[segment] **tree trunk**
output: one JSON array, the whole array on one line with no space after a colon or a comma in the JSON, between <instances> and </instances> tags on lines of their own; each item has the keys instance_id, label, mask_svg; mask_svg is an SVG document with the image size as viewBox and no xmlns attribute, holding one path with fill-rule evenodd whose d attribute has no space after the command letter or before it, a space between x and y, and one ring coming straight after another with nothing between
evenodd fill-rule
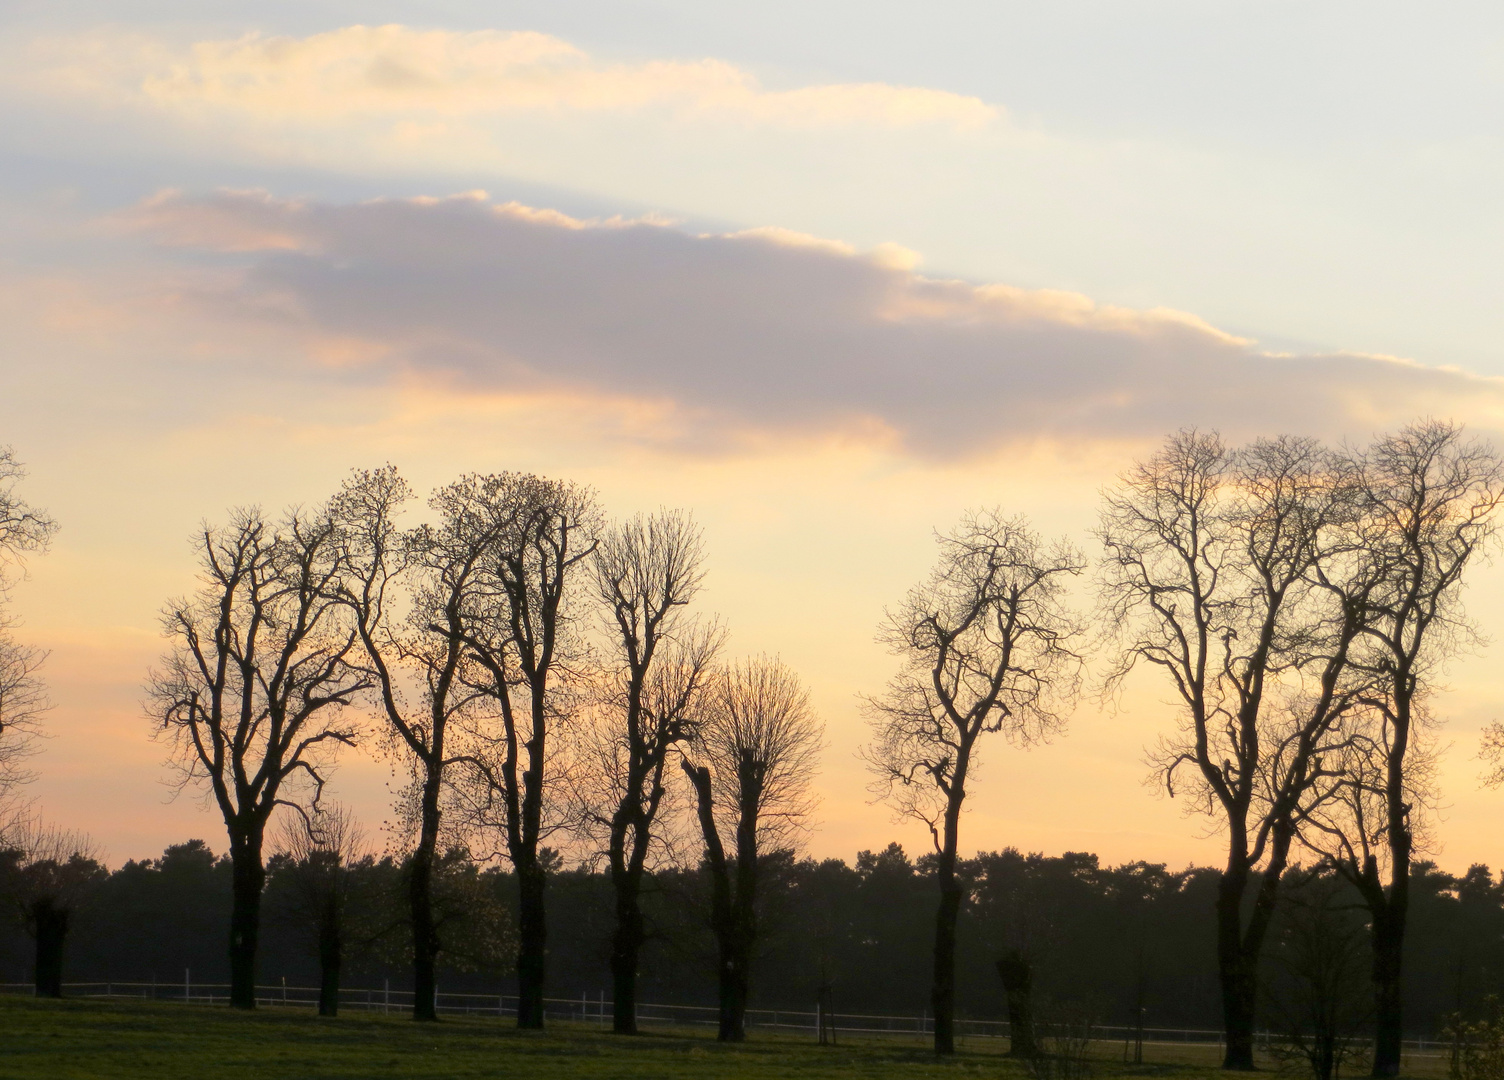
<instances>
[{"instance_id":1,"label":"tree trunk","mask_svg":"<svg viewBox=\"0 0 1504 1080\"><path fill-rule=\"evenodd\" d=\"M610 966L613 978L613 1031L618 1034L637 1034L637 977L640 950L645 934L640 902L640 875L628 867L611 873L615 888L616 926L613 934Z\"/></svg>"},{"instance_id":2,"label":"tree trunk","mask_svg":"<svg viewBox=\"0 0 1504 1080\"><path fill-rule=\"evenodd\" d=\"M1387 843L1389 850L1389 883L1387 891L1381 888L1377 862L1370 857L1365 867L1374 957L1373 978L1375 990L1375 1044L1371 1076L1378 1078L1398 1076L1400 1070L1403 1033L1402 998L1402 960L1407 921L1413 835L1411 831L1409 793L1406 782L1406 755L1411 728L1415 681L1408 664L1395 674L1395 720L1386 778Z\"/></svg>"},{"instance_id":3,"label":"tree trunk","mask_svg":"<svg viewBox=\"0 0 1504 1080\"><path fill-rule=\"evenodd\" d=\"M1318 1051L1315 1071L1319 1080L1332 1080L1336 1066L1336 1048L1337 1036L1330 1032L1324 1032L1317 1038L1317 1045Z\"/></svg>"},{"instance_id":4,"label":"tree trunk","mask_svg":"<svg viewBox=\"0 0 1504 1080\"><path fill-rule=\"evenodd\" d=\"M757 936L757 904L759 867L758 838L759 814L766 775L762 766L747 754L738 763L737 797L738 801L734 887L727 889L728 961L724 967L722 1022L726 1041L745 1041L745 1015L748 1004L752 956Z\"/></svg>"},{"instance_id":5,"label":"tree trunk","mask_svg":"<svg viewBox=\"0 0 1504 1080\"><path fill-rule=\"evenodd\" d=\"M438 769L426 762L429 772L422 794L421 817L419 842L411 860L409 876L409 892L414 968L414 997L412 1018L416 1021L436 1021L436 968L439 944L433 906L433 872L440 822Z\"/></svg>"},{"instance_id":6,"label":"tree trunk","mask_svg":"<svg viewBox=\"0 0 1504 1080\"><path fill-rule=\"evenodd\" d=\"M745 1019L748 1001L749 984L750 943L732 927L724 936L724 940L720 947L721 961L719 984L719 1019L718 1040L725 1042L744 1042L746 1037Z\"/></svg>"},{"instance_id":7,"label":"tree trunk","mask_svg":"<svg viewBox=\"0 0 1504 1080\"><path fill-rule=\"evenodd\" d=\"M438 943L432 901L432 886L433 852L421 846L414 854L410 868L409 890L414 972L414 996L412 1018L416 1021L437 1021L435 1002Z\"/></svg>"},{"instance_id":8,"label":"tree trunk","mask_svg":"<svg viewBox=\"0 0 1504 1080\"><path fill-rule=\"evenodd\" d=\"M261 857L260 836L239 838L231 837L232 889L232 906L230 932L230 1003L233 1008L255 1009L256 963L259 937L260 907L266 876Z\"/></svg>"},{"instance_id":9,"label":"tree trunk","mask_svg":"<svg viewBox=\"0 0 1504 1080\"><path fill-rule=\"evenodd\" d=\"M730 870L714 815L710 771L704 766L693 766L686 758L680 763L696 792L697 814L706 848L705 856L712 883L711 924L717 940L718 956L718 1042L739 1042L745 1040L745 1014L748 982L744 965L740 964L736 938L736 913L733 908Z\"/></svg>"},{"instance_id":10,"label":"tree trunk","mask_svg":"<svg viewBox=\"0 0 1504 1080\"><path fill-rule=\"evenodd\" d=\"M955 881L953 871L941 875L941 894L936 916L935 929L931 1003L934 1019L934 1049L937 1054L945 1055L954 1054L955 954L957 920L963 892Z\"/></svg>"},{"instance_id":11,"label":"tree trunk","mask_svg":"<svg viewBox=\"0 0 1504 1080\"><path fill-rule=\"evenodd\" d=\"M969 766L970 743L963 740L947 797L941 841L937 855L936 875L940 893L935 922L931 1004L934 1020L933 1044L936 1055L950 1055L955 1053L954 1026L956 929L963 891L955 873L958 853L960 816L965 796L965 780Z\"/></svg>"},{"instance_id":12,"label":"tree trunk","mask_svg":"<svg viewBox=\"0 0 1504 1080\"><path fill-rule=\"evenodd\" d=\"M63 949L69 922L70 910L55 903L49 896L31 904L31 917L35 934L35 951L34 984L36 997L62 998Z\"/></svg>"},{"instance_id":13,"label":"tree trunk","mask_svg":"<svg viewBox=\"0 0 1504 1080\"><path fill-rule=\"evenodd\" d=\"M714 849L707 851L712 887L711 925L717 941L718 1021L718 1042L740 1042L745 1040L746 973L739 969L729 871L717 835L712 831L709 836L714 842Z\"/></svg>"},{"instance_id":14,"label":"tree trunk","mask_svg":"<svg viewBox=\"0 0 1504 1080\"><path fill-rule=\"evenodd\" d=\"M517 1024L518 1028L540 1030L544 1027L544 1004L543 997L546 955L545 889L546 876L542 867L535 858L528 862L517 865L519 896L519 937L517 963L519 994Z\"/></svg>"},{"instance_id":15,"label":"tree trunk","mask_svg":"<svg viewBox=\"0 0 1504 1080\"><path fill-rule=\"evenodd\" d=\"M1219 977L1225 1037L1224 1069L1250 1071L1254 1069L1253 1052L1254 1019L1256 1000L1256 971L1249 963L1243 944L1241 907L1249 876L1247 868L1233 859L1220 878L1216 903Z\"/></svg>"},{"instance_id":16,"label":"tree trunk","mask_svg":"<svg viewBox=\"0 0 1504 1080\"><path fill-rule=\"evenodd\" d=\"M1391 885L1389 900L1380 911L1372 911L1373 978L1375 993L1375 1012L1376 1034L1372 1076L1378 1078L1398 1076L1400 1069L1403 1031L1402 1024L1402 955L1406 915L1403 906L1395 904L1396 889Z\"/></svg>"},{"instance_id":17,"label":"tree trunk","mask_svg":"<svg viewBox=\"0 0 1504 1080\"><path fill-rule=\"evenodd\" d=\"M320 1016L333 1017L338 1016L338 1008L342 959L342 936L337 922L327 916L325 923L320 929L319 945L320 979L318 1012Z\"/></svg>"},{"instance_id":18,"label":"tree trunk","mask_svg":"<svg viewBox=\"0 0 1504 1080\"><path fill-rule=\"evenodd\" d=\"M997 961L997 969L1004 985L1008 1015L1010 1043L1009 1056L1017 1058L1033 1058L1039 1053L1034 1035L1031 998L1032 972L1028 959L1018 949L1010 949L1004 957Z\"/></svg>"},{"instance_id":19,"label":"tree trunk","mask_svg":"<svg viewBox=\"0 0 1504 1080\"><path fill-rule=\"evenodd\" d=\"M1283 872L1287 866L1295 828L1287 820L1277 822L1270 832L1269 858L1252 901L1246 929L1241 918L1242 899L1253 875L1245 860L1230 860L1232 867L1219 884L1217 908L1219 935L1219 960L1223 1000L1226 1048L1223 1069L1246 1071L1254 1070L1254 1032L1258 995L1258 975L1262 948L1275 912Z\"/></svg>"}]
</instances>

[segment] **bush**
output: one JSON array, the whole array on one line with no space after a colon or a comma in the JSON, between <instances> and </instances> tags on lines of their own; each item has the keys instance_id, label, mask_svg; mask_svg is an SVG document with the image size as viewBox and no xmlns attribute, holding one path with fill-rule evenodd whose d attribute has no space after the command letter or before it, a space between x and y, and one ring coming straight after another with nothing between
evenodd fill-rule
<instances>
[{"instance_id":1,"label":"bush","mask_svg":"<svg viewBox=\"0 0 1504 1080\"><path fill-rule=\"evenodd\" d=\"M1081 1080L1091 1074L1089 1052L1095 1020L1089 1011L1079 1006L1054 1006L1046 1010L1044 1018L1035 1022L1036 1051L1028 1060L1028 1069L1033 1080Z\"/></svg>"},{"instance_id":2,"label":"bush","mask_svg":"<svg viewBox=\"0 0 1504 1080\"><path fill-rule=\"evenodd\" d=\"M1504 1080L1504 1005L1497 996L1490 995L1483 1001L1481 1017L1470 1020L1459 1013L1450 1016L1443 1033L1452 1041L1448 1075L1454 1080Z\"/></svg>"}]
</instances>

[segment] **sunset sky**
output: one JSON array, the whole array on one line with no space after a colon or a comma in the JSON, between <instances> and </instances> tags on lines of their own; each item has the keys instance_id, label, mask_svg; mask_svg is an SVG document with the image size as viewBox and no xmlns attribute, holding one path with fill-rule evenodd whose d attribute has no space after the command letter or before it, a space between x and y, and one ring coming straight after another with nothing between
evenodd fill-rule
<instances>
[{"instance_id":1,"label":"sunset sky","mask_svg":"<svg viewBox=\"0 0 1504 1080\"><path fill-rule=\"evenodd\" d=\"M23 639L46 646L53 709L33 791L48 817L93 834L112 865L195 835L223 850L223 826L189 794L174 802L141 703L144 674L163 649L156 612L193 585L192 530L240 503L276 508L325 498L351 467L396 463L421 491L470 471L529 470L591 483L612 514L684 506L704 525L711 568L703 605L725 619L734 653L777 652L809 682L828 730L813 854L844 856L897 839L917 854L928 838L867 800L859 694L879 691L894 662L873 639L878 619L933 562L933 534L970 506L999 505L1087 548L1102 486L1179 426L1216 427L1232 439L1287 432L1358 441L1422 415L1452 417L1504 444L1504 8L1481 4L1136 0L1035 2L471 3L12 0L0 8L0 434L31 470L22 492L63 526L14 595ZM962 848L1095 851L1108 861L1217 861L1207 824L1146 786L1145 747L1173 723L1163 687L1143 680L1113 709L1085 695L1065 735L1041 749L986 748ZM1504 865L1504 793L1481 789L1477 733L1504 712L1504 565L1478 566L1467 601L1492 646L1453 664L1445 697L1444 811L1430 844L1443 866ZM372 826L390 816L387 765L351 754L333 786Z\"/></svg>"}]
</instances>

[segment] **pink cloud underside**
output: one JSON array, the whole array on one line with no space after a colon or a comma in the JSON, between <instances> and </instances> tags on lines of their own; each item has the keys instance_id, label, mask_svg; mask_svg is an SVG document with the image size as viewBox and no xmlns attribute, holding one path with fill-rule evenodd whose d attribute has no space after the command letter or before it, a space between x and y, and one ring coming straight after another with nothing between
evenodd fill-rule
<instances>
[{"instance_id":1,"label":"pink cloud underside","mask_svg":"<svg viewBox=\"0 0 1504 1080\"><path fill-rule=\"evenodd\" d=\"M1185 313L1107 308L1079 295L926 278L890 248L868 253L775 230L699 236L652 221L584 222L515 204L495 205L480 195L339 205L280 200L256 192L227 192L199 199L168 193L135 210L132 220L166 245L231 253L243 263L227 300L248 318L270 311L368 361L365 370L485 391L570 391L675 403L716 426L768 430L859 424L886 430L912 451L945 457L1031 436L1133 438L1188 424L1218 426L1232 434L1288 430L1330 435L1366 431L1425 412L1464 416L1491 428L1504 410L1504 382L1378 357L1355 355L1270 355Z\"/></svg>"}]
</instances>

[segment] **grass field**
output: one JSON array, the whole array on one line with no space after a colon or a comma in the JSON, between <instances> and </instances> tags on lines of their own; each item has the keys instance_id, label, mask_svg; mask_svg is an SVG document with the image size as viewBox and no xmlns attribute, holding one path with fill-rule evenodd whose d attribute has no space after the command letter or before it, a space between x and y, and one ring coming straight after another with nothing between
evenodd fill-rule
<instances>
[{"instance_id":1,"label":"grass field","mask_svg":"<svg viewBox=\"0 0 1504 1080\"><path fill-rule=\"evenodd\" d=\"M0 1077L46 1080L279 1080L367 1078L527 1078L531 1080L662 1078L666 1080L763 1080L777 1077L842 1078L1025 1077L1021 1066L1001 1056L997 1045L968 1046L952 1060L938 1062L923 1045L874 1040L821 1048L805 1037L757 1036L741 1047L722 1046L705 1033L652 1034L626 1039L584 1027L560 1025L545 1033L524 1033L497 1019L448 1019L436 1025L420 1025L395 1017L355 1014L324 1021L304 1011L268 1009L245 1015L222 1008L93 1000L49 1001L0 997ZM1110 1059L1105 1045L1092 1070L1097 1077L1163 1077L1169 1080L1193 1080L1218 1074L1212 1047L1166 1047L1157 1064L1132 1067Z\"/></svg>"}]
</instances>

